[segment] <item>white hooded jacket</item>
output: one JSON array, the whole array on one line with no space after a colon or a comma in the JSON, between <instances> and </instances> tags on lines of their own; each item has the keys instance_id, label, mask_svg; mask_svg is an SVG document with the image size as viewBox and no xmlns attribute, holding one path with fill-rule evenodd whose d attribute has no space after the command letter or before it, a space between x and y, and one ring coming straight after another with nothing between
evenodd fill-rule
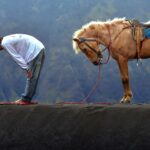
<instances>
[{"instance_id":1,"label":"white hooded jacket","mask_svg":"<svg viewBox=\"0 0 150 150\"><path fill-rule=\"evenodd\" d=\"M9 53L14 60L21 68L25 69L29 69L28 63L34 59L39 53L41 50L45 48L43 44L38 40L34 37L29 35L23 34L12 34L14 35L9 35L4 37L1 44L4 49Z\"/></svg>"}]
</instances>

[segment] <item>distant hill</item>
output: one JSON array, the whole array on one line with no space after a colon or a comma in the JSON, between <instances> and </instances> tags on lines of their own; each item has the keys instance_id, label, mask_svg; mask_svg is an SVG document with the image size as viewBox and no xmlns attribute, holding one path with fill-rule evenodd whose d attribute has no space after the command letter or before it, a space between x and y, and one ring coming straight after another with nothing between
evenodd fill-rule
<instances>
[{"instance_id":1,"label":"distant hill","mask_svg":"<svg viewBox=\"0 0 150 150\"><path fill-rule=\"evenodd\" d=\"M78 101L88 94L89 91L96 80L98 68L94 66L82 55L75 55L72 49L72 36L73 32L89 21L96 20L104 20L111 19L115 17L125 17L129 19L134 18L144 21L150 20L149 6L150 2L146 0L128 0L124 1L116 0L77 0L73 1L67 0L57 0L53 1L45 0L28 0L24 1L16 0L11 1L7 0L0 0L0 35L2 36L14 33L24 33L33 35L43 42L46 47L46 59L40 80L37 95L35 98L47 103L55 103L63 100L68 101L74 100ZM23 71L12 61L8 54L1 52L0 59L1 76L0 81L0 100L13 100L18 98L24 89L25 79ZM102 67L101 72L101 82L96 92L94 93L89 101L112 101L114 102L119 101L123 93L118 68L114 60L111 60L108 65ZM149 102L150 98L149 88L150 86L150 77L149 79L150 70L148 61L143 61L143 67L137 68L135 62L131 62L129 68L132 88L134 96L133 98L134 102Z\"/></svg>"}]
</instances>

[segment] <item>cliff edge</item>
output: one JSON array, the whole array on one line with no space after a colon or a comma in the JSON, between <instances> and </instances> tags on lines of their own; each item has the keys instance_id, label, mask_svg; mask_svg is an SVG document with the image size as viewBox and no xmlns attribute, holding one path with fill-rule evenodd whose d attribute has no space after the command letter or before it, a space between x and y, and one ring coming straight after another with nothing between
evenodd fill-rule
<instances>
[{"instance_id":1,"label":"cliff edge","mask_svg":"<svg viewBox=\"0 0 150 150\"><path fill-rule=\"evenodd\" d=\"M150 149L150 104L140 105L123 105L119 104L109 105L86 105L82 104L80 105L36 105L24 106L6 105L0 106L0 150L132 150L146 150Z\"/></svg>"}]
</instances>

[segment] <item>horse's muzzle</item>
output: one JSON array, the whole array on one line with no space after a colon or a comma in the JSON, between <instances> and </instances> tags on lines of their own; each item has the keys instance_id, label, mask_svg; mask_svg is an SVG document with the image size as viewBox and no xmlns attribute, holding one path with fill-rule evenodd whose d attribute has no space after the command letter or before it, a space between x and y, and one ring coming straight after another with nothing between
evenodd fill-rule
<instances>
[{"instance_id":1,"label":"horse's muzzle","mask_svg":"<svg viewBox=\"0 0 150 150\"><path fill-rule=\"evenodd\" d=\"M92 63L95 65L99 65L99 62L95 61Z\"/></svg>"}]
</instances>

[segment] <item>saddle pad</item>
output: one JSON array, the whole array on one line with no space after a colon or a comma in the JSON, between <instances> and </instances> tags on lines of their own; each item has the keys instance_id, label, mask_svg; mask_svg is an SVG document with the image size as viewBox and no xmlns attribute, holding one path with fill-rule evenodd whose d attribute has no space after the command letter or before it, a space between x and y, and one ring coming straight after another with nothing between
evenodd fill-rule
<instances>
[{"instance_id":1,"label":"saddle pad","mask_svg":"<svg viewBox=\"0 0 150 150\"><path fill-rule=\"evenodd\" d=\"M145 28L144 31L145 38L150 38L150 28Z\"/></svg>"}]
</instances>

